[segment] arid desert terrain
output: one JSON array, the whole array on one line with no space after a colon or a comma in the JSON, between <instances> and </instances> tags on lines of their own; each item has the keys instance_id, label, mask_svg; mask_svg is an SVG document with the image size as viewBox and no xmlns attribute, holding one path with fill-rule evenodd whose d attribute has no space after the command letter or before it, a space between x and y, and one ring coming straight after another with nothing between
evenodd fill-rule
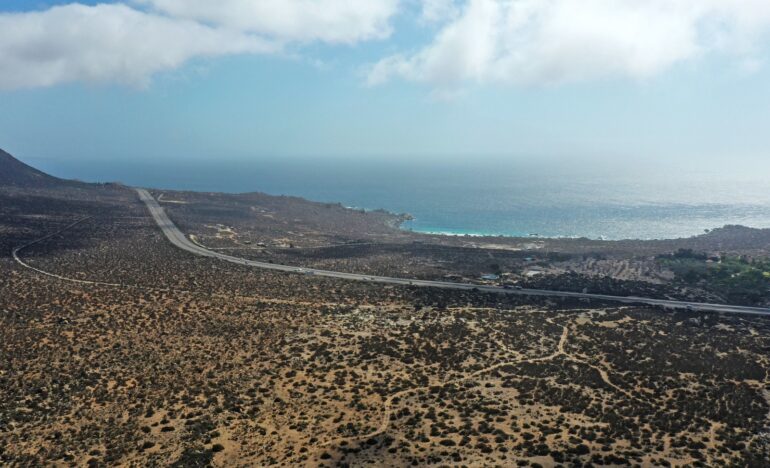
<instances>
[{"instance_id":1,"label":"arid desert terrain","mask_svg":"<svg viewBox=\"0 0 770 468\"><path fill-rule=\"evenodd\" d=\"M0 152L0 464L8 466L656 466L768 466L770 458L770 317L677 310L603 302L375 284L263 270L194 255L169 244L134 190L117 184L90 184L54 179ZM608 242L573 239L464 238L421 235L397 229L403 216L261 194L230 195L152 190L152 194L189 239L209 249L267 262L358 273L666 298L767 307L770 296L770 231L728 226L689 240Z\"/></svg>"}]
</instances>

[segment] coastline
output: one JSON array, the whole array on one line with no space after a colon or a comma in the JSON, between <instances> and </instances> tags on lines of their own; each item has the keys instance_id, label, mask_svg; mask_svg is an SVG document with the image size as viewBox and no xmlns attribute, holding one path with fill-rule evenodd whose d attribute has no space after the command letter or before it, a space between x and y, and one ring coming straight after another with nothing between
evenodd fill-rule
<instances>
[{"instance_id":1,"label":"coastline","mask_svg":"<svg viewBox=\"0 0 770 468\"><path fill-rule=\"evenodd\" d=\"M550 178L533 187L528 180L503 188L495 178L490 189L465 191L452 188L477 181L469 176L451 180L448 186L432 184L432 180L403 178L382 180L360 169L342 175L334 173L336 183L331 187L323 171L305 174L302 184L287 181L289 172L295 177L296 167L268 166L271 177L266 179L264 169L253 174L212 172L193 167L188 179L148 178L147 171L136 167L125 168L128 186L162 187L165 191L215 193L231 196L258 194L306 200L323 205L327 204L367 213L380 212L389 227L417 234L450 238L527 239L584 239L594 241L659 241L694 238L720 226L739 225L762 229L770 228L770 205L753 189L747 193L739 191L740 201L735 204L726 203L705 190L674 191L671 203L662 203L650 191L636 190L625 203L617 203L621 192L605 189L582 193L579 204L565 203L566 197L547 189L555 184ZM97 166L90 175L86 173L84 179L97 183L109 179ZM693 192L707 194L698 198L690 197ZM614 184L614 188L626 189L624 184Z\"/></svg>"},{"instance_id":2,"label":"coastline","mask_svg":"<svg viewBox=\"0 0 770 468\"><path fill-rule=\"evenodd\" d=\"M450 238L462 238L508 240L513 241L562 240L579 240L595 242L661 242L694 239L712 234L716 234L728 230L740 230L761 232L770 230L770 228L755 227L738 224L728 224L710 229L705 232L688 236L672 237L646 238L621 238L615 239L602 236L595 238L586 236L570 235L552 235L554 236L536 234L524 235L501 234L497 233L469 232L457 230L439 229L434 229L430 228L424 229L405 228L402 223L398 228L411 233L429 236L434 236Z\"/></svg>"}]
</instances>

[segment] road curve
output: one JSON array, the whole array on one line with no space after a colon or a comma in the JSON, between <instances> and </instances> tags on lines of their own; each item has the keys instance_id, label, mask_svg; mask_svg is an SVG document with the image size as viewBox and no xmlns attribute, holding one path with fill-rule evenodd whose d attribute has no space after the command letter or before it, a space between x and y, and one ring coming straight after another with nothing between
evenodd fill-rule
<instances>
[{"instance_id":1,"label":"road curve","mask_svg":"<svg viewBox=\"0 0 770 468\"><path fill-rule=\"evenodd\" d=\"M451 282L410 279L339 272L276 264L244 259L209 250L190 241L175 225L148 191L144 189L136 189L141 200L145 203L153 218L171 243L177 247L194 254L217 259L237 264L270 270L373 283L459 290L474 290L485 292L513 295L584 299L615 302L629 304L641 304L669 308L726 313L770 316L770 309L766 308L738 306L720 304L698 303L647 298L618 296L559 291L524 289L509 289L493 286Z\"/></svg>"}]
</instances>

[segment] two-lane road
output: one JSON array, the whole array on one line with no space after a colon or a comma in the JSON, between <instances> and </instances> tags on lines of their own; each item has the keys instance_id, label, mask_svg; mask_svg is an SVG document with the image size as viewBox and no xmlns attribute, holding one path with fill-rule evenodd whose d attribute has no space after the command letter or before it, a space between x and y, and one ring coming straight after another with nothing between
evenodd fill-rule
<instances>
[{"instance_id":1,"label":"two-lane road","mask_svg":"<svg viewBox=\"0 0 770 468\"><path fill-rule=\"evenodd\" d=\"M265 269L341 279L386 284L437 288L457 290L476 290L484 292L515 295L585 299L616 302L630 304L642 304L662 307L726 313L731 313L770 316L770 309L764 308L725 305L721 304L694 303L677 301L635 297L628 297L558 291L523 289L508 289L494 286L438 281L398 278L331 271L261 262L227 255L207 249L193 243L178 229L155 199L145 189L137 189L140 199L145 203L154 219L170 242L179 248L197 255L214 258L241 265Z\"/></svg>"}]
</instances>

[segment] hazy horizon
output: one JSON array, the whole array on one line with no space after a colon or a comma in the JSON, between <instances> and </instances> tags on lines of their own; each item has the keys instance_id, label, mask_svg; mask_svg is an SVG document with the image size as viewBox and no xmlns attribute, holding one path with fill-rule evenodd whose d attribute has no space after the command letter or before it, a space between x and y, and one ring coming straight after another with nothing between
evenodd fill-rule
<instances>
[{"instance_id":1,"label":"hazy horizon","mask_svg":"<svg viewBox=\"0 0 770 468\"><path fill-rule=\"evenodd\" d=\"M200 0L41 1L34 3L11 0L0 7L0 146L23 160L61 177L177 189L284 194L363 207L416 212L416 228L514 234L533 229L559 235L654 237L687 234L741 220L758 227L770 227L764 175L770 170L770 134L765 127L770 118L770 3L759 0L618 1L384 0L353 2L338 0L227 0L214 4ZM635 221L650 223L633 233ZM593 205L593 213L576 208Z\"/></svg>"},{"instance_id":2,"label":"hazy horizon","mask_svg":"<svg viewBox=\"0 0 770 468\"><path fill-rule=\"evenodd\" d=\"M677 160L684 164L723 159L736 166L766 161L770 138L764 123L770 120L770 71L766 63L769 50L770 4L761 0L653 2L544 2L480 0L374 0L361 4L334 0L316 2L286 1L274 8L263 2L224 1L211 9L206 2L171 2L167 0L80 2L42 0L34 3L11 0L0 8L0 146L23 158L129 161L140 160L251 160L255 158L359 158L446 161L480 155L504 155L507 159L586 158L619 162Z\"/></svg>"},{"instance_id":3,"label":"hazy horizon","mask_svg":"<svg viewBox=\"0 0 770 468\"><path fill-rule=\"evenodd\" d=\"M281 160L268 158L245 161L187 161L183 164L170 160L123 162L37 161L36 166L58 176L94 182L118 181L131 185L160 189L236 193L255 192L303 197L315 201L337 203L356 208L383 209L397 213L409 213L417 218L403 227L421 232L518 236L579 237L614 239L643 239L689 237L730 223L759 228L770 228L770 203L764 195L770 191L770 181L761 170L732 175L721 168L702 165L688 167L671 163L664 172L656 165L620 165L577 162L569 164L529 160L454 160L443 164L422 160L365 160L352 163L349 158L331 161L327 159Z\"/></svg>"}]
</instances>

